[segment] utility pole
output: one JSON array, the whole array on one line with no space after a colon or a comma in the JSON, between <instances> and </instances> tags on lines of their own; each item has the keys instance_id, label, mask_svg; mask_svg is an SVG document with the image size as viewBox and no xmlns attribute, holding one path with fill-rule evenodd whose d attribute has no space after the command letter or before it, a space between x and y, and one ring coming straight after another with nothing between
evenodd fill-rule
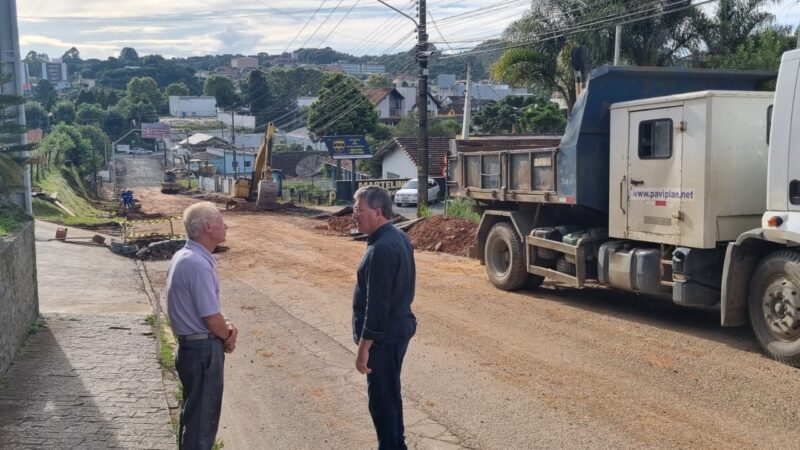
<instances>
[{"instance_id":1,"label":"utility pole","mask_svg":"<svg viewBox=\"0 0 800 450\"><path fill-rule=\"evenodd\" d=\"M238 164L235 143L235 127L234 122L235 112L232 107L231 111L231 144L233 148L233 155L232 166L234 174L234 179L238 178Z\"/></svg>"},{"instance_id":2,"label":"utility pole","mask_svg":"<svg viewBox=\"0 0 800 450\"><path fill-rule=\"evenodd\" d=\"M22 88L24 71L22 66L19 43L16 4L15 0L0 0L0 70L12 76L9 82L0 86L0 93L4 95L23 96ZM28 214L33 215L31 192L32 183L30 165L26 163L22 166L23 190L17 202L20 206L23 206ZM25 118L24 105L17 105L16 109L17 113L17 122L24 130L26 123ZM22 146L27 146L27 135L23 132L19 137L18 143ZM14 155L26 159L30 156L30 151L20 151Z\"/></svg>"},{"instance_id":3,"label":"utility pole","mask_svg":"<svg viewBox=\"0 0 800 450\"><path fill-rule=\"evenodd\" d=\"M464 141L469 139L469 130L471 118L471 95L472 91L471 84L471 64L467 61L467 79L466 84L465 99L463 109L462 130L461 137Z\"/></svg>"},{"instance_id":4,"label":"utility pole","mask_svg":"<svg viewBox=\"0 0 800 450\"><path fill-rule=\"evenodd\" d=\"M427 112L428 92L427 86L428 68L428 36L426 30L426 0L419 0L417 57L419 66L419 76L417 97L418 117L419 121L418 130L418 178L417 211L418 216L427 205L428 197L428 145Z\"/></svg>"},{"instance_id":5,"label":"utility pole","mask_svg":"<svg viewBox=\"0 0 800 450\"><path fill-rule=\"evenodd\" d=\"M621 26L617 25L615 28L615 45L613 65L618 66L620 62L621 38Z\"/></svg>"}]
</instances>

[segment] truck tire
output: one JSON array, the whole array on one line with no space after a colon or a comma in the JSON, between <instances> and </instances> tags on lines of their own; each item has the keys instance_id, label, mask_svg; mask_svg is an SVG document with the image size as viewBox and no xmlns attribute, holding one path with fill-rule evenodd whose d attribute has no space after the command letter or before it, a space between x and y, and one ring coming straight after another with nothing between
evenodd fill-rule
<instances>
[{"instance_id":1,"label":"truck tire","mask_svg":"<svg viewBox=\"0 0 800 450\"><path fill-rule=\"evenodd\" d=\"M751 325L759 343L767 355L780 362L795 367L800 367L800 253L789 250L782 250L767 255L759 264L752 279L749 295L749 309Z\"/></svg>"},{"instance_id":2,"label":"truck tire","mask_svg":"<svg viewBox=\"0 0 800 450\"><path fill-rule=\"evenodd\" d=\"M523 243L512 225L507 222L499 222L492 227L488 234L485 245L486 269L491 282L500 289L510 291L521 289L528 279Z\"/></svg>"}]
</instances>

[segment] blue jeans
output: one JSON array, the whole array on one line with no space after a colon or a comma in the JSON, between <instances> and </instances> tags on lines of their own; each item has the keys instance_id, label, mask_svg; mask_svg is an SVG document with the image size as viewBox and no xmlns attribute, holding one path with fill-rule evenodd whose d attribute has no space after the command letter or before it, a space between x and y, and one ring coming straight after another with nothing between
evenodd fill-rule
<instances>
[{"instance_id":1,"label":"blue jeans","mask_svg":"<svg viewBox=\"0 0 800 450\"><path fill-rule=\"evenodd\" d=\"M400 376L403 361L409 342L409 338L399 342L389 343L375 343L370 347L368 367L373 371L367 375L369 405L369 409L377 434L379 450L403 450L407 448L405 443Z\"/></svg>"},{"instance_id":2,"label":"blue jeans","mask_svg":"<svg viewBox=\"0 0 800 450\"><path fill-rule=\"evenodd\" d=\"M224 352L223 343L219 338L179 342L175 362L176 367L183 389L183 401L181 407L178 435L179 450L210 450L214 443L219 424L223 390Z\"/></svg>"}]
</instances>

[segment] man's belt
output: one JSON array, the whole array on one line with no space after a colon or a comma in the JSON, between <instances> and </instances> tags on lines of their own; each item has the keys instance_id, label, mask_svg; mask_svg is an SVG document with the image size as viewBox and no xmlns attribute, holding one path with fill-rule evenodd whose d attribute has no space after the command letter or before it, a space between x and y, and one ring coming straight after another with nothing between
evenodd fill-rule
<instances>
[{"instance_id":1,"label":"man's belt","mask_svg":"<svg viewBox=\"0 0 800 450\"><path fill-rule=\"evenodd\" d=\"M194 333L196 334L180 335L177 338L179 342L200 340L211 339L218 337L211 333Z\"/></svg>"}]
</instances>

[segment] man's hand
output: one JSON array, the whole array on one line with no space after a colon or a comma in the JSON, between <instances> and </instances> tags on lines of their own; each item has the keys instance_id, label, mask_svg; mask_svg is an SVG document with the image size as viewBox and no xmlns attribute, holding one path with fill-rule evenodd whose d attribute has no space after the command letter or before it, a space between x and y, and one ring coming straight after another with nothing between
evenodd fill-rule
<instances>
[{"instance_id":1,"label":"man's hand","mask_svg":"<svg viewBox=\"0 0 800 450\"><path fill-rule=\"evenodd\" d=\"M368 367L369 357L369 350L373 342L372 340L361 339L359 343L355 365L359 373L364 374L368 374L373 371Z\"/></svg>"},{"instance_id":2,"label":"man's hand","mask_svg":"<svg viewBox=\"0 0 800 450\"><path fill-rule=\"evenodd\" d=\"M224 349L226 353L231 353L235 350L237 335L238 337L238 330L232 322L228 322L227 327L230 333L228 338L224 342Z\"/></svg>"}]
</instances>

